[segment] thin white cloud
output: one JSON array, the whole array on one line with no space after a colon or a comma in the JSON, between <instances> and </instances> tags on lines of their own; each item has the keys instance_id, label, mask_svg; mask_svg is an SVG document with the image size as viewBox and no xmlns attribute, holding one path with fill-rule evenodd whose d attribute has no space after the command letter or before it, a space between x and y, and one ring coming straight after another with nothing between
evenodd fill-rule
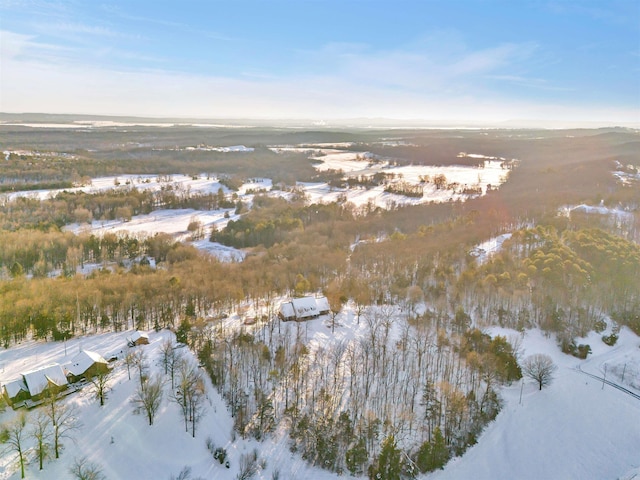
<instances>
[{"instance_id":1,"label":"thin white cloud","mask_svg":"<svg viewBox=\"0 0 640 480\"><path fill-rule=\"evenodd\" d=\"M34 22L31 26L35 32L55 37L66 39L86 39L86 35L115 39L140 39L143 37L138 34L131 34L112 29L103 25L96 25L77 22L65 21L60 21L56 22Z\"/></svg>"},{"instance_id":2,"label":"thin white cloud","mask_svg":"<svg viewBox=\"0 0 640 480\"><path fill-rule=\"evenodd\" d=\"M37 60L40 61L52 61L59 60L65 53L73 50L72 48L56 44L35 41L36 36L17 33L4 30L0 30L0 61L5 62L10 59L29 61Z\"/></svg>"},{"instance_id":3,"label":"thin white cloud","mask_svg":"<svg viewBox=\"0 0 640 480\"><path fill-rule=\"evenodd\" d=\"M336 76L358 82L390 87L405 88L426 92L468 89L469 85L489 74L500 74L502 70L529 59L536 52L537 46L531 43L515 44L505 44L482 50L469 50L459 41L450 45L435 47L436 43L432 37L428 40L404 49L375 51L362 44L330 44L316 52L302 52L311 57L310 63L321 65L327 71L334 72ZM452 34L446 33L444 38L449 38Z\"/></svg>"},{"instance_id":4,"label":"thin white cloud","mask_svg":"<svg viewBox=\"0 0 640 480\"><path fill-rule=\"evenodd\" d=\"M192 26L185 23L152 17L153 12L148 16L142 16L129 14L125 12L117 6L109 5L101 5L100 8L107 14L118 19L124 20L141 24L145 24L164 27L167 29L195 34L212 39L226 41L238 41L239 37L233 37L225 35L213 30L194 29Z\"/></svg>"},{"instance_id":5,"label":"thin white cloud","mask_svg":"<svg viewBox=\"0 0 640 480\"><path fill-rule=\"evenodd\" d=\"M506 74L504 75L486 75L485 78L495 80L502 81L522 86L529 88L550 91L575 91L575 88L564 87L558 86L550 85L548 81L544 79L515 75Z\"/></svg>"}]
</instances>

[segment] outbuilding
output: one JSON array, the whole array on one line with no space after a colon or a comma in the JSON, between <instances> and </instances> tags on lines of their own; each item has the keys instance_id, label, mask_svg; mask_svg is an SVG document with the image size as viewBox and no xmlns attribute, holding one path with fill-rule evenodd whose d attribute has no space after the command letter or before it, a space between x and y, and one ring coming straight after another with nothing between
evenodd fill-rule
<instances>
[{"instance_id":1,"label":"outbuilding","mask_svg":"<svg viewBox=\"0 0 640 480\"><path fill-rule=\"evenodd\" d=\"M129 344L132 346L146 345L149 344L149 337L147 333L138 331L135 331L129 339Z\"/></svg>"}]
</instances>

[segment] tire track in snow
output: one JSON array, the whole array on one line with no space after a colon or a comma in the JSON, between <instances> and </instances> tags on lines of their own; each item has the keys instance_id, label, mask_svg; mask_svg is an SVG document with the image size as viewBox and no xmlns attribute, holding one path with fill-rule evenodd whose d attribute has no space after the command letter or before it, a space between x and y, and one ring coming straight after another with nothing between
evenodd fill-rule
<instances>
[{"instance_id":1,"label":"tire track in snow","mask_svg":"<svg viewBox=\"0 0 640 480\"><path fill-rule=\"evenodd\" d=\"M617 389L633 397L638 400L640 400L640 395L620 385L605 379L605 378L586 372L582 370L580 365L574 368L579 372L585 375L589 376Z\"/></svg>"}]
</instances>

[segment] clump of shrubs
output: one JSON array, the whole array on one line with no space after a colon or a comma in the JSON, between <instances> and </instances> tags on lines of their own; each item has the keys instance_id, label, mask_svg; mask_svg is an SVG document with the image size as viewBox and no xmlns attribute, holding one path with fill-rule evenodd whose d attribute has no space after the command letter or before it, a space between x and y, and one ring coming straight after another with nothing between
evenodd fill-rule
<instances>
[{"instance_id":1,"label":"clump of shrubs","mask_svg":"<svg viewBox=\"0 0 640 480\"><path fill-rule=\"evenodd\" d=\"M582 344L576 345L575 341L571 340L570 342L566 341L561 341L561 349L563 353L566 353L578 358L582 359L586 359L588 355L592 352L590 345L586 344Z\"/></svg>"},{"instance_id":2,"label":"clump of shrubs","mask_svg":"<svg viewBox=\"0 0 640 480\"><path fill-rule=\"evenodd\" d=\"M230 468L230 464L227 458L227 450L221 447L216 447L211 437L206 438L206 444L207 448L212 455L214 459L218 461L221 464L225 464L226 468Z\"/></svg>"},{"instance_id":3,"label":"clump of shrubs","mask_svg":"<svg viewBox=\"0 0 640 480\"><path fill-rule=\"evenodd\" d=\"M594 329L596 333L600 333L607 329L607 322L601 319L599 320L597 320L594 324Z\"/></svg>"}]
</instances>

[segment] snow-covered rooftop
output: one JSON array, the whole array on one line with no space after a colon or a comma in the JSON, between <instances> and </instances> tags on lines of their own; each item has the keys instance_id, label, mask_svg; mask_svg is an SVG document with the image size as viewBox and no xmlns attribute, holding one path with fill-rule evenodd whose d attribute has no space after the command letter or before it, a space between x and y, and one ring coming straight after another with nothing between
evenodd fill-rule
<instances>
[{"instance_id":1,"label":"snow-covered rooftop","mask_svg":"<svg viewBox=\"0 0 640 480\"><path fill-rule=\"evenodd\" d=\"M58 386L62 386L67 385L68 382L64 372L62 366L58 364L51 364L38 369L23 373L24 380L31 396L36 396L42 393L47 386L49 382L51 382Z\"/></svg>"},{"instance_id":2,"label":"snow-covered rooftop","mask_svg":"<svg viewBox=\"0 0 640 480\"><path fill-rule=\"evenodd\" d=\"M81 350L65 367L70 373L76 376L81 375L87 371L90 367L96 363L101 363L106 365L107 361L99 354L93 351Z\"/></svg>"},{"instance_id":3,"label":"snow-covered rooftop","mask_svg":"<svg viewBox=\"0 0 640 480\"><path fill-rule=\"evenodd\" d=\"M149 340L149 337L147 333L138 331L136 331L131 335L130 340L134 342L141 338L143 338Z\"/></svg>"},{"instance_id":4,"label":"snow-covered rooftop","mask_svg":"<svg viewBox=\"0 0 640 480\"><path fill-rule=\"evenodd\" d=\"M28 391L27 387L24 382L23 377L15 380L4 383L3 386L9 398L13 398L21 392L19 391Z\"/></svg>"}]
</instances>

